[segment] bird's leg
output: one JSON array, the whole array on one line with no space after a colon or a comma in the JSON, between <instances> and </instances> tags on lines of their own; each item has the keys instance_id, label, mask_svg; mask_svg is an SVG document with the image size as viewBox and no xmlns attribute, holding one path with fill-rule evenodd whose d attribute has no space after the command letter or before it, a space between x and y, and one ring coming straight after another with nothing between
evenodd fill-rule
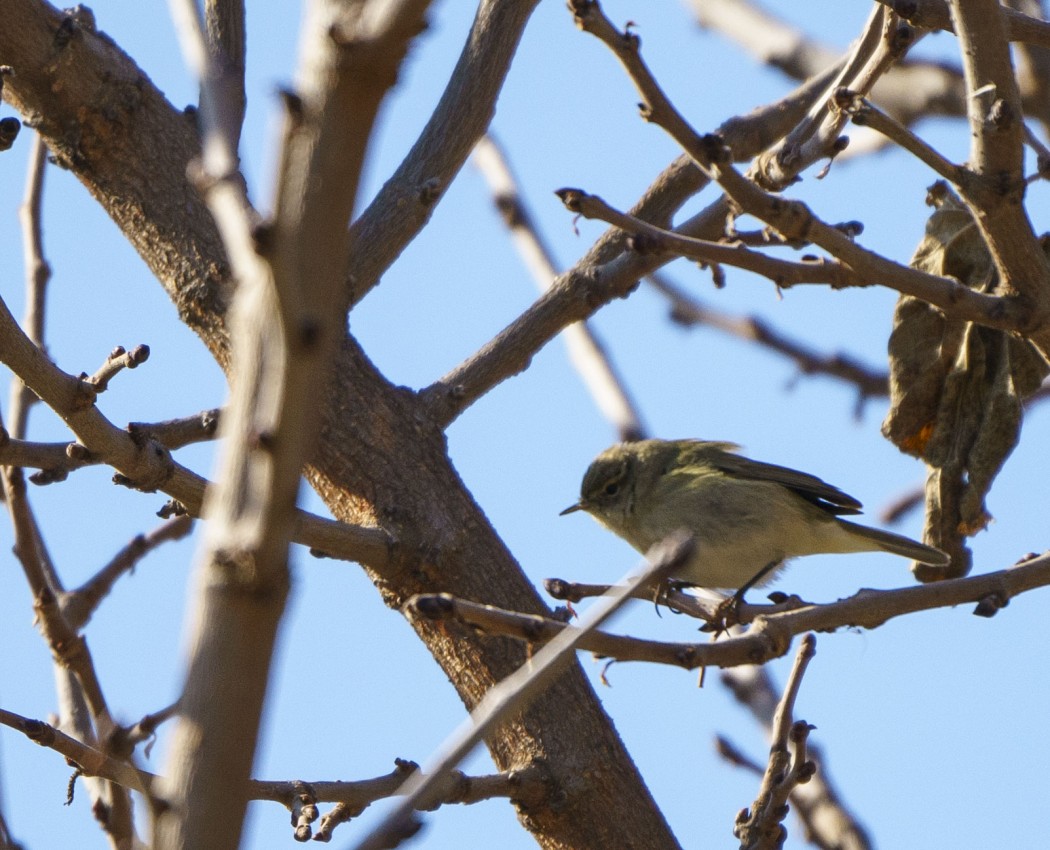
<instances>
[{"instance_id":1,"label":"bird's leg","mask_svg":"<svg viewBox=\"0 0 1050 850\"><path fill-rule=\"evenodd\" d=\"M781 564L783 560L779 559L768 563L738 589L733 595L722 602L718 607L714 618L709 625L711 631L720 634L739 621L739 610L744 601L745 594L764 579Z\"/></svg>"},{"instance_id":2,"label":"bird's leg","mask_svg":"<svg viewBox=\"0 0 1050 850\"><path fill-rule=\"evenodd\" d=\"M743 602L746 592L762 582L766 578L778 567L783 563L783 559L779 559L770 562L762 568L750 579L741 586L731 598L734 603L734 607L738 609Z\"/></svg>"}]
</instances>

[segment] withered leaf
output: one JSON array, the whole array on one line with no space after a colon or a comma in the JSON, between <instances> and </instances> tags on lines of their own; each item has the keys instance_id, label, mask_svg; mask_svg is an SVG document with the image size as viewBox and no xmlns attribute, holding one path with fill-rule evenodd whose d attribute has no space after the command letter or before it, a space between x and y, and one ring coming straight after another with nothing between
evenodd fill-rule
<instances>
[{"instance_id":1,"label":"withered leaf","mask_svg":"<svg viewBox=\"0 0 1050 850\"><path fill-rule=\"evenodd\" d=\"M899 297L889 347L891 409L883 425L883 433L903 451L923 459L927 465L925 541L951 554L952 563L946 570L913 564L915 574L922 582L966 575L972 567L972 554L965 540L985 527L992 518L984 502L993 480L1019 439L1023 399L1039 387L1049 370L1043 357L1027 341L994 329L947 318L937 309L911 296ZM913 267L933 274L953 276L977 291L991 292L998 282L995 266L970 212L944 183L931 187L927 202L936 208L927 223L925 235L911 261Z\"/></svg>"}]
</instances>

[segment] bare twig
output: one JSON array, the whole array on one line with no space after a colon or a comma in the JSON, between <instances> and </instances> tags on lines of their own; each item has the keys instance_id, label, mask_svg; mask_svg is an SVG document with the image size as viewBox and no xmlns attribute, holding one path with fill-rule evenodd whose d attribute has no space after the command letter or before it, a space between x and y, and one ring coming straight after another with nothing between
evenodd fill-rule
<instances>
[{"instance_id":1,"label":"bare twig","mask_svg":"<svg viewBox=\"0 0 1050 850\"><path fill-rule=\"evenodd\" d=\"M543 646L568 631L574 631L576 627L551 618L514 612L453 597L446 593L416 598L416 605L427 618L437 621L454 621L466 624L489 634L511 637L533 644ZM692 669L696 666L692 644L659 644L594 630L579 645L599 657L624 661L651 660ZM652 590L641 588L632 597L652 601ZM593 586L587 596L596 596L603 587L606 593L615 586Z\"/></svg>"},{"instance_id":2,"label":"bare twig","mask_svg":"<svg viewBox=\"0 0 1050 850\"><path fill-rule=\"evenodd\" d=\"M149 435L172 451L190 444L216 439L221 419L221 408L212 408L189 416L153 423L131 422L126 428L131 435Z\"/></svg>"},{"instance_id":3,"label":"bare twig","mask_svg":"<svg viewBox=\"0 0 1050 850\"><path fill-rule=\"evenodd\" d=\"M840 135L845 125L845 118L833 105L833 94L844 86L865 95L897 64L912 43L913 31L911 27L901 26L895 15L886 14L883 9L873 8L860 34L848 52L837 76L828 86L823 97L815 102L804 119L774 148L759 155L750 170L750 175L767 190L780 191L793 183L802 169L822 158L833 158L840 153L846 140ZM649 73L644 64L635 63L631 78L637 80L637 72ZM654 90L662 99L664 94L653 82ZM596 22L599 31L607 31L607 27Z\"/></svg>"},{"instance_id":4,"label":"bare twig","mask_svg":"<svg viewBox=\"0 0 1050 850\"><path fill-rule=\"evenodd\" d=\"M818 766L809 782L796 786L791 792L791 804L803 827L806 840L821 850L871 850L872 842L865 829L843 802L830 780L825 760L819 748L810 741L808 745L810 759ZM724 671L721 680L739 702L748 708L760 725L771 735L778 698L767 666L746 665ZM719 754L734 764L762 776L765 769L739 751L724 737L719 736L716 744Z\"/></svg>"},{"instance_id":5,"label":"bare twig","mask_svg":"<svg viewBox=\"0 0 1050 850\"><path fill-rule=\"evenodd\" d=\"M806 205L798 201L787 201L739 173L732 165L733 153L719 136L699 136L672 105L638 54L638 39L630 33L622 33L615 29L593 0L577 0L576 13L579 25L608 45L618 56L644 99L643 116L668 132L699 166L715 178L738 209L755 216L776 229L788 240L803 240L819 245L865 278L929 302L955 317L1006 330L1050 329L1050 324L1036 301L1036 310L1015 298L1003 298L974 291L952 278L930 275L889 260L856 244L850 237L816 217ZM797 138L790 147L786 144L775 158L776 174L771 171L771 159L754 169L764 185L784 183L786 166L797 167L806 160L805 145ZM873 58L859 83L870 84L887 62ZM858 84L856 91L863 94L866 85ZM782 153L791 150L789 158Z\"/></svg>"},{"instance_id":6,"label":"bare twig","mask_svg":"<svg viewBox=\"0 0 1050 850\"><path fill-rule=\"evenodd\" d=\"M314 840L329 840L335 826L358 815L374 802L396 796L409 775L418 774L418 766L413 762L398 759L394 771L384 776L355 781L253 780L248 781L248 794L251 800L278 802L293 810L304 803L336 803L335 809L323 819ZM62 755L86 776L102 778L151 797L159 779L156 775L133 767L110 753L89 745L45 722L28 718L0 708L0 724L20 732L34 742ZM448 804L472 804L495 798L508 798L527 804L539 803L549 791L542 769L538 767L489 775L470 776L456 770L447 775L427 802L432 807ZM173 717L178 706L172 706L145 718L124 732L125 742L133 744L152 736L157 724ZM297 834L298 840L307 840L312 836L309 828Z\"/></svg>"},{"instance_id":7,"label":"bare twig","mask_svg":"<svg viewBox=\"0 0 1050 850\"><path fill-rule=\"evenodd\" d=\"M815 41L754 3L743 0L690 0L689 4L701 25L716 30L742 45L760 60L777 68L795 79L806 79L827 66L835 56L832 50ZM909 126L921 118L937 115L961 116L965 114L965 94L961 70L941 64L908 59L895 65L872 87L872 97L900 123ZM853 156L857 145L854 138L845 155ZM899 11L903 6L886 3L887 7Z\"/></svg>"},{"instance_id":8,"label":"bare twig","mask_svg":"<svg viewBox=\"0 0 1050 850\"><path fill-rule=\"evenodd\" d=\"M54 476L39 480L31 477L34 483L49 483L54 480L63 480L70 468L78 468L91 462L87 459L74 461L67 456L68 443L39 443L7 438L6 432L0 440L0 465L4 465L43 470L54 471Z\"/></svg>"},{"instance_id":9,"label":"bare twig","mask_svg":"<svg viewBox=\"0 0 1050 850\"><path fill-rule=\"evenodd\" d=\"M925 610L976 603L975 614L988 617L1007 605L1013 596L1050 584L1050 554L1043 554L997 572L889 590L862 589L851 597L823 604L808 603L794 596L772 605L743 604L738 611L740 623L753 623L748 632L708 644L668 643L616 637L605 634L587 636L580 641L579 647L622 661L646 661L693 669L706 666L726 667L762 663L786 653L794 636L810 631L831 631L845 627L873 629L894 618ZM488 610L457 600L455 607L464 617L496 632L540 644L572 627L556 620L509 612ZM709 621L718 606L699 603L691 606L674 603L675 609ZM589 589L583 585L571 585L576 592L560 596L576 601ZM596 594L604 586L592 586Z\"/></svg>"},{"instance_id":10,"label":"bare twig","mask_svg":"<svg viewBox=\"0 0 1050 850\"><path fill-rule=\"evenodd\" d=\"M954 184L958 184L963 176L963 170L957 165L952 163L905 126L864 98L857 98L848 103L841 103L849 97L844 93L840 102L850 116L854 124L871 128L913 155L932 169L935 173Z\"/></svg>"},{"instance_id":11,"label":"bare twig","mask_svg":"<svg viewBox=\"0 0 1050 850\"><path fill-rule=\"evenodd\" d=\"M11 517L14 533L14 551L23 570L34 601L34 611L42 634L56 661L75 674L86 699L96 726L103 734L114 726L86 641L64 614L59 603L61 588L52 569L48 569L49 559L45 554L35 520L26 500L26 486L20 468L4 467L0 471L4 499Z\"/></svg>"},{"instance_id":12,"label":"bare twig","mask_svg":"<svg viewBox=\"0 0 1050 850\"><path fill-rule=\"evenodd\" d=\"M44 721L30 719L4 709L0 709L0 723L21 733L36 743L59 753L76 766L86 775L106 779L124 788L147 793L154 777L139 771L130 765L57 729Z\"/></svg>"},{"instance_id":13,"label":"bare twig","mask_svg":"<svg viewBox=\"0 0 1050 850\"><path fill-rule=\"evenodd\" d=\"M34 133L27 174L25 194L19 212L23 235L23 249L26 271L26 296L23 326L29 338L41 349L45 349L44 336L47 285L51 276L51 269L45 257L43 247L42 208L43 187L47 161L47 148L42 138ZM26 436L29 410L37 398L16 375L10 389L10 428L12 436L20 440Z\"/></svg>"},{"instance_id":14,"label":"bare twig","mask_svg":"<svg viewBox=\"0 0 1050 850\"><path fill-rule=\"evenodd\" d=\"M73 627L79 630L85 626L98 606L122 575L131 570L149 553L166 542L182 539L190 533L194 520L186 514L167 521L146 535L138 535L115 556L110 562L78 588L60 595L60 604L62 611Z\"/></svg>"},{"instance_id":15,"label":"bare twig","mask_svg":"<svg viewBox=\"0 0 1050 850\"><path fill-rule=\"evenodd\" d=\"M14 530L14 551L22 567L32 594L35 619L54 660L58 701L63 721L86 741L104 738L115 728L87 642L65 615L60 604L62 585L51 561L28 501L22 469L3 466L0 470L3 497L11 517ZM91 784L91 793L95 804L104 807L108 815L101 823L116 846L130 846L134 836L132 807L129 795L119 787Z\"/></svg>"},{"instance_id":16,"label":"bare twig","mask_svg":"<svg viewBox=\"0 0 1050 850\"><path fill-rule=\"evenodd\" d=\"M395 768L390 774L366 780L339 782L324 781L316 782L275 782L253 781L251 785L251 798L259 800L272 800L284 804L294 815L295 840L330 841L336 827L363 813L372 803L398 795L408 776L418 772L418 766L414 762L397 759ZM534 766L525 770L470 777L460 771L451 771L427 802L428 810L449 804L472 804L490 799L508 798L525 805L540 803L549 791L548 784L541 768ZM313 835L312 824L317 818L316 803L333 802L337 805L320 819L317 831Z\"/></svg>"},{"instance_id":17,"label":"bare twig","mask_svg":"<svg viewBox=\"0 0 1050 850\"><path fill-rule=\"evenodd\" d=\"M141 344L129 351L121 346L115 347L101 367L91 376L81 375L82 379L93 387L96 393L103 393L108 387L109 381L125 368L133 369L147 360L150 354L150 350L148 346Z\"/></svg>"},{"instance_id":18,"label":"bare twig","mask_svg":"<svg viewBox=\"0 0 1050 850\"><path fill-rule=\"evenodd\" d=\"M558 274L551 253L544 241L520 193L503 151L491 135L484 135L475 148L474 161L488 183L496 205L513 237L519 253L541 292L548 291ZM567 326L562 333L567 345L570 359L599 409L615 428L621 441L644 439L646 434L640 415L614 367L603 344L585 321Z\"/></svg>"},{"instance_id":19,"label":"bare twig","mask_svg":"<svg viewBox=\"0 0 1050 850\"><path fill-rule=\"evenodd\" d=\"M65 480L69 473L84 467L104 463L104 459L94 454L86 447L78 443L61 442L53 443L30 442L6 438L5 434L0 434L0 464L40 470L29 477L31 483L45 485ZM217 408L190 416L157 423L129 423L127 430L132 438L141 442L153 438L171 451L193 443L214 439L216 435L219 413Z\"/></svg>"},{"instance_id":20,"label":"bare twig","mask_svg":"<svg viewBox=\"0 0 1050 850\"><path fill-rule=\"evenodd\" d=\"M538 0L482 0L464 48L440 100L415 144L392 176L350 229L354 243L367 249L351 251L347 275L347 287L350 306L359 302L379 281L383 273L426 224L442 196L489 125L500 92L520 38Z\"/></svg>"},{"instance_id":21,"label":"bare twig","mask_svg":"<svg viewBox=\"0 0 1050 850\"><path fill-rule=\"evenodd\" d=\"M802 375L821 375L839 379L855 387L857 391L856 413L859 415L865 400L888 396L888 376L885 371L876 370L845 354L825 355L798 339L790 338L759 318L751 316L734 316L703 304L667 279L665 275L657 273L649 276L650 283L671 302L671 320L684 325L698 325L712 328L744 340L752 341L791 360Z\"/></svg>"},{"instance_id":22,"label":"bare twig","mask_svg":"<svg viewBox=\"0 0 1050 850\"><path fill-rule=\"evenodd\" d=\"M811 633L805 635L801 643L784 692L774 716L770 754L759 793L750 810L742 810L738 816L734 835L740 839L742 848L749 850L772 850L781 847L786 836L781 823L788 810L787 801L794 788L809 781L817 767L808 758L806 744L811 726L803 721L793 721L794 706L800 689L802 676L815 653L816 637Z\"/></svg>"},{"instance_id":23,"label":"bare twig","mask_svg":"<svg viewBox=\"0 0 1050 850\"><path fill-rule=\"evenodd\" d=\"M600 197L575 188L563 188L556 191L566 208L585 218L601 220L614 225L632 236L630 246L640 253L672 254L711 264L734 266L768 278L778 287L789 288L798 284L821 283L837 288L856 286L869 286L869 282L841 263L818 258L795 262L772 257L739 244L727 244L689 237L652 225L614 209Z\"/></svg>"}]
</instances>

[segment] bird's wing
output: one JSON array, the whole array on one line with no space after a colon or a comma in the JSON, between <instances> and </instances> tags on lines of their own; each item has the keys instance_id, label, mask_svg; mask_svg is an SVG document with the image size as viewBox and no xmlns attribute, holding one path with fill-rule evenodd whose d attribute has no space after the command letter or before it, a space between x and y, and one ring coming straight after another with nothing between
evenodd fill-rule
<instances>
[{"instance_id":1,"label":"bird's wing","mask_svg":"<svg viewBox=\"0 0 1050 850\"><path fill-rule=\"evenodd\" d=\"M709 465L727 475L746 479L772 482L783 486L832 515L849 515L861 513L861 503L846 493L815 476L785 467L749 459L734 453L738 446L730 443L696 441L694 448L683 454L690 459L684 463L692 462Z\"/></svg>"}]
</instances>

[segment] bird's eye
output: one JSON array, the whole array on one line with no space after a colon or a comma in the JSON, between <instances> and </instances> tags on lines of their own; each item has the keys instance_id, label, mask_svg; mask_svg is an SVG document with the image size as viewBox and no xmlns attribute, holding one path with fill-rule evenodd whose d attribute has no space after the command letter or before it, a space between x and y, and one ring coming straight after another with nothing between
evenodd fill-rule
<instances>
[{"instance_id":1,"label":"bird's eye","mask_svg":"<svg viewBox=\"0 0 1050 850\"><path fill-rule=\"evenodd\" d=\"M620 486L619 482L611 482L604 487L604 491L605 495L610 496L615 496L619 492Z\"/></svg>"}]
</instances>

